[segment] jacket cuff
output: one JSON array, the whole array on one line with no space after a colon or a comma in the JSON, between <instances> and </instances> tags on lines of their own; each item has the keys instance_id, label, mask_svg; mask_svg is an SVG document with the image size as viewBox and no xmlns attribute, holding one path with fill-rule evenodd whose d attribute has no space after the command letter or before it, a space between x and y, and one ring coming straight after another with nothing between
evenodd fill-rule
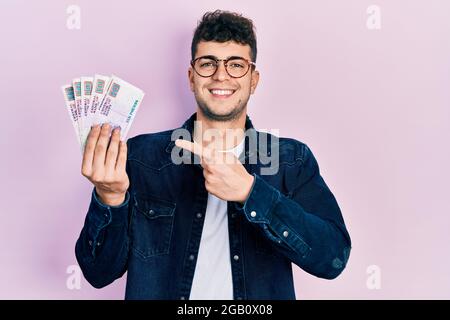
<instances>
[{"instance_id":1,"label":"jacket cuff","mask_svg":"<svg viewBox=\"0 0 450 320\"><path fill-rule=\"evenodd\" d=\"M272 220L272 211L275 206L279 200L280 196L280 192L275 188L270 185L257 175L253 174L255 178L253 185L248 198L242 206L237 205L237 209L243 211L248 221L255 223L264 223L269 224Z\"/></svg>"},{"instance_id":2,"label":"jacket cuff","mask_svg":"<svg viewBox=\"0 0 450 320\"><path fill-rule=\"evenodd\" d=\"M99 229L105 227L111 223L116 224L120 224L125 223L128 219L128 207L130 196L129 192L127 190L125 199L123 203L119 205L115 206L110 206L102 203L94 187L92 193L91 202L89 210L89 218L91 222Z\"/></svg>"}]
</instances>

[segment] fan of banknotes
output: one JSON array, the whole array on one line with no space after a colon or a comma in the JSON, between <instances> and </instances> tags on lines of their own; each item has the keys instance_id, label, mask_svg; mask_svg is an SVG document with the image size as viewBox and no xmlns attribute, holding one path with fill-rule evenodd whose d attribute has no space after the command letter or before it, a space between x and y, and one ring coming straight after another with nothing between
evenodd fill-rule
<instances>
[{"instance_id":1,"label":"fan of banknotes","mask_svg":"<svg viewBox=\"0 0 450 320\"><path fill-rule=\"evenodd\" d=\"M83 153L86 140L92 125L97 124L109 123L112 128L119 127L121 128L120 140L125 139L144 95L143 91L127 82L113 75L111 77L100 75L96 75L93 77L82 77L73 79L72 83L62 87L66 105L68 111L80 145L81 151Z\"/></svg>"}]
</instances>

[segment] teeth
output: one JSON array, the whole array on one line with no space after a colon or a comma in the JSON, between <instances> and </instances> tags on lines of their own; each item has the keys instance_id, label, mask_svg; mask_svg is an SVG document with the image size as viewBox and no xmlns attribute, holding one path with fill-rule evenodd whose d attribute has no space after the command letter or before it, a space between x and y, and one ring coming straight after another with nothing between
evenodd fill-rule
<instances>
[{"instance_id":1,"label":"teeth","mask_svg":"<svg viewBox=\"0 0 450 320\"><path fill-rule=\"evenodd\" d=\"M231 90L211 90L211 93L215 95L230 95L235 91Z\"/></svg>"}]
</instances>

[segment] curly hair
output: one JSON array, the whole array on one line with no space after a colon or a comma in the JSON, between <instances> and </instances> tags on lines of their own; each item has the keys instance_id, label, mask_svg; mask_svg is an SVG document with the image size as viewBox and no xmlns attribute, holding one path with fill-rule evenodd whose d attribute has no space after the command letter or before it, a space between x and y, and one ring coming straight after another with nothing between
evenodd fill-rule
<instances>
[{"instance_id":1,"label":"curly hair","mask_svg":"<svg viewBox=\"0 0 450 320\"><path fill-rule=\"evenodd\" d=\"M213 41L222 42L233 41L237 43L245 45L248 44L251 49L251 60L256 63L257 50L255 30L252 20L244 17L240 14L227 11L217 10L213 12L208 12L203 15L202 19L198 24L195 30L191 46L191 51L192 59L194 59L196 54L197 46L200 41Z\"/></svg>"}]
</instances>

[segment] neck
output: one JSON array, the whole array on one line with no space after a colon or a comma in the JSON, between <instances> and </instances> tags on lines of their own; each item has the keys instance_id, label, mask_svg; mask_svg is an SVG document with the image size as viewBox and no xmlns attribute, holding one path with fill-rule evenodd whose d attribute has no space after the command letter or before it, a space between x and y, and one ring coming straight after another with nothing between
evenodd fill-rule
<instances>
[{"instance_id":1,"label":"neck","mask_svg":"<svg viewBox=\"0 0 450 320\"><path fill-rule=\"evenodd\" d=\"M206 117L198 107L197 109L197 114L194 129L194 140L198 142L201 141L203 146L211 146L218 150L226 150L234 148L241 142L245 135L246 112L242 112L238 118L228 121L215 121Z\"/></svg>"}]
</instances>

